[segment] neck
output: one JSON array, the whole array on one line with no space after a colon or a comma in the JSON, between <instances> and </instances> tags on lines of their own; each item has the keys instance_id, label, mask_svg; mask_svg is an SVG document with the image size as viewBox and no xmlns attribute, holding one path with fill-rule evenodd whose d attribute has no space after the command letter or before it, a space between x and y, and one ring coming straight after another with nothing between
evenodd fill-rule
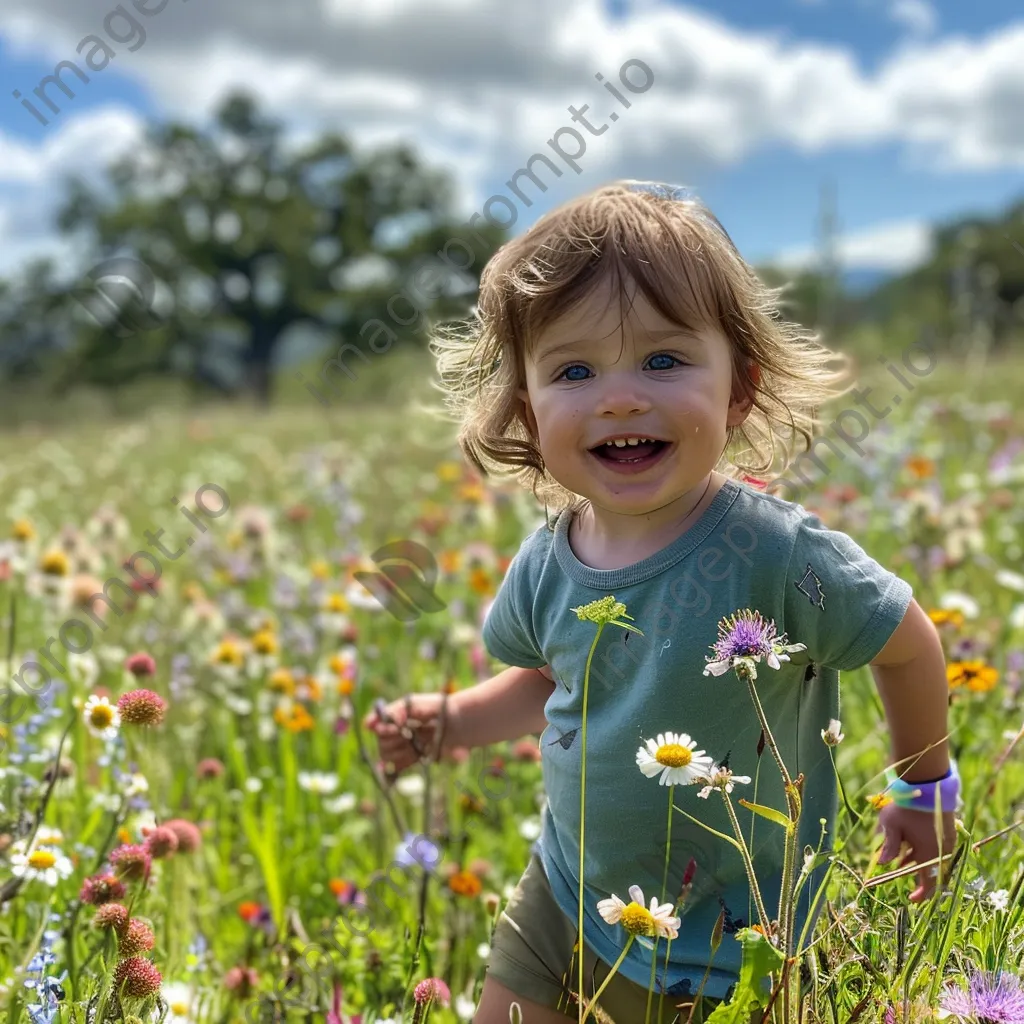
<instances>
[{"instance_id":1,"label":"neck","mask_svg":"<svg viewBox=\"0 0 1024 1024\"><path fill-rule=\"evenodd\" d=\"M648 557L672 543L696 522L725 482L723 475L714 471L667 505L639 514L616 513L588 503L571 525L570 539L580 560L595 568L616 568L634 563Z\"/></svg>"}]
</instances>

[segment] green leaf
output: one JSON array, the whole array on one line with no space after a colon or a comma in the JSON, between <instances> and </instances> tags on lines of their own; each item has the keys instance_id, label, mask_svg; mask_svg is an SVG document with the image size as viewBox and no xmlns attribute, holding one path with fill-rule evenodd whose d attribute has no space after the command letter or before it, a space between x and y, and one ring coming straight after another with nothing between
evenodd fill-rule
<instances>
[{"instance_id":1,"label":"green leaf","mask_svg":"<svg viewBox=\"0 0 1024 1024\"><path fill-rule=\"evenodd\" d=\"M780 970L784 962L783 953L752 928L743 928L734 936L742 943L742 954L740 976L733 997L728 1004L720 1004L706 1019L707 1024L747 1024L754 1009L764 1007L767 1003L767 996L760 987L760 982L774 971Z\"/></svg>"},{"instance_id":2,"label":"green leaf","mask_svg":"<svg viewBox=\"0 0 1024 1024\"><path fill-rule=\"evenodd\" d=\"M773 808L753 803L741 798L738 802L742 806L780 825L789 833L794 826L794 822L786 815Z\"/></svg>"}]
</instances>

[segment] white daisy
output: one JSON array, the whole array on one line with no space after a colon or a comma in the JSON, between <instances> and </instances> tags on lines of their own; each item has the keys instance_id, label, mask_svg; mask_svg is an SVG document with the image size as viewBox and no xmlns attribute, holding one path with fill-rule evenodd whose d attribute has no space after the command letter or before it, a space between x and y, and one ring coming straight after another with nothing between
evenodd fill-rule
<instances>
[{"instance_id":1,"label":"white daisy","mask_svg":"<svg viewBox=\"0 0 1024 1024\"><path fill-rule=\"evenodd\" d=\"M168 1020L172 1024L192 1024L192 1019L190 1015L191 1004L193 1000L192 990L188 984L181 982L164 982L161 987L160 994L169 1007Z\"/></svg>"},{"instance_id":2,"label":"white daisy","mask_svg":"<svg viewBox=\"0 0 1024 1024\"><path fill-rule=\"evenodd\" d=\"M329 794L337 787L339 780L337 774L315 771L299 771L298 776L298 784L303 790L317 794Z\"/></svg>"},{"instance_id":3,"label":"white daisy","mask_svg":"<svg viewBox=\"0 0 1024 1024\"><path fill-rule=\"evenodd\" d=\"M635 935L666 937L673 939L677 938L680 918L672 916L672 904L659 902L656 897L652 897L649 910L644 905L644 895L642 889L635 884L629 887L629 894L633 902L626 904L616 895L598 902L597 909L604 920L610 924L621 923L628 933Z\"/></svg>"},{"instance_id":4,"label":"white daisy","mask_svg":"<svg viewBox=\"0 0 1024 1024\"><path fill-rule=\"evenodd\" d=\"M105 740L111 740L116 738L122 720L119 712L106 696L100 697L93 694L87 700L82 710L82 715L88 730L92 735Z\"/></svg>"},{"instance_id":5,"label":"white daisy","mask_svg":"<svg viewBox=\"0 0 1024 1024\"><path fill-rule=\"evenodd\" d=\"M1010 589L1024 593L1024 575L1004 569L1001 569L996 572L994 577L996 582Z\"/></svg>"},{"instance_id":6,"label":"white daisy","mask_svg":"<svg viewBox=\"0 0 1024 1024\"><path fill-rule=\"evenodd\" d=\"M727 794L732 792L735 783L750 784L751 777L735 775L727 767L717 766L706 780L708 784L697 793L698 797L706 799L713 789L723 790Z\"/></svg>"},{"instance_id":7,"label":"white daisy","mask_svg":"<svg viewBox=\"0 0 1024 1024\"><path fill-rule=\"evenodd\" d=\"M821 731L821 735L824 743L829 746L836 746L844 739L844 735L841 731L841 722L831 718L827 729Z\"/></svg>"},{"instance_id":8,"label":"white daisy","mask_svg":"<svg viewBox=\"0 0 1024 1024\"><path fill-rule=\"evenodd\" d=\"M659 784L664 785L688 785L704 780L710 775L714 762L703 750L695 750L695 743L688 734L667 732L649 740L637 751L636 762L642 773L650 779L661 773Z\"/></svg>"},{"instance_id":9,"label":"white daisy","mask_svg":"<svg viewBox=\"0 0 1024 1024\"><path fill-rule=\"evenodd\" d=\"M49 846L37 846L29 852L13 853L11 857L11 871L14 876L23 878L27 881L38 880L51 887L55 887L61 878L67 878L75 871L72 862L57 849Z\"/></svg>"},{"instance_id":10,"label":"white daisy","mask_svg":"<svg viewBox=\"0 0 1024 1024\"><path fill-rule=\"evenodd\" d=\"M349 792L339 794L336 798L324 802L323 807L328 813L339 814L343 814L351 811L357 806L357 797L353 794Z\"/></svg>"},{"instance_id":11,"label":"white daisy","mask_svg":"<svg viewBox=\"0 0 1024 1024\"><path fill-rule=\"evenodd\" d=\"M401 795L414 799L421 797L425 788L425 782L422 774L411 774L402 776L395 782L394 787Z\"/></svg>"}]
</instances>

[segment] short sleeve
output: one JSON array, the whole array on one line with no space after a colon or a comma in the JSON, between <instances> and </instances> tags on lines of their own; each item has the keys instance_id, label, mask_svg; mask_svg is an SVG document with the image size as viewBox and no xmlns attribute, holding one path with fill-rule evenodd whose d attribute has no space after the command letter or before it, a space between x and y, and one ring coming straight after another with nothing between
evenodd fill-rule
<instances>
[{"instance_id":1,"label":"short sleeve","mask_svg":"<svg viewBox=\"0 0 1024 1024\"><path fill-rule=\"evenodd\" d=\"M482 637L484 645L491 656L508 665L526 668L539 668L548 663L538 649L538 643L532 627L532 607L534 599L527 582L525 568L527 549L524 545L512 560L482 626Z\"/></svg>"},{"instance_id":2,"label":"short sleeve","mask_svg":"<svg viewBox=\"0 0 1024 1024\"><path fill-rule=\"evenodd\" d=\"M911 585L880 565L846 534L828 529L817 516L809 513L799 528L788 566L785 584L785 629L789 644L802 643L806 645L808 658L826 667L849 671L869 663L882 649L904 617L913 595Z\"/></svg>"}]
</instances>

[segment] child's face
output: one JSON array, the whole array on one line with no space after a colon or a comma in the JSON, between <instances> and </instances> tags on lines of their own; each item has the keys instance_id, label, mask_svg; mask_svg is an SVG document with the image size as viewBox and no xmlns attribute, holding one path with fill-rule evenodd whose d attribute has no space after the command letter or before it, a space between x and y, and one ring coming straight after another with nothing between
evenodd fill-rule
<instances>
[{"instance_id":1,"label":"child's face","mask_svg":"<svg viewBox=\"0 0 1024 1024\"><path fill-rule=\"evenodd\" d=\"M590 500L594 506L619 514L638 515L669 506L702 484L719 460L727 439L726 427L742 424L752 406L749 398L733 398L733 372L730 343L721 331L707 326L692 334L661 316L631 281L632 309L627 295L621 304L606 282L591 300L549 326L525 361L527 388L518 392L525 405L525 416L551 475L567 489ZM620 436L655 439L663 444L608 449L600 442ZM629 464L612 461L615 455L640 460Z\"/></svg>"}]
</instances>

